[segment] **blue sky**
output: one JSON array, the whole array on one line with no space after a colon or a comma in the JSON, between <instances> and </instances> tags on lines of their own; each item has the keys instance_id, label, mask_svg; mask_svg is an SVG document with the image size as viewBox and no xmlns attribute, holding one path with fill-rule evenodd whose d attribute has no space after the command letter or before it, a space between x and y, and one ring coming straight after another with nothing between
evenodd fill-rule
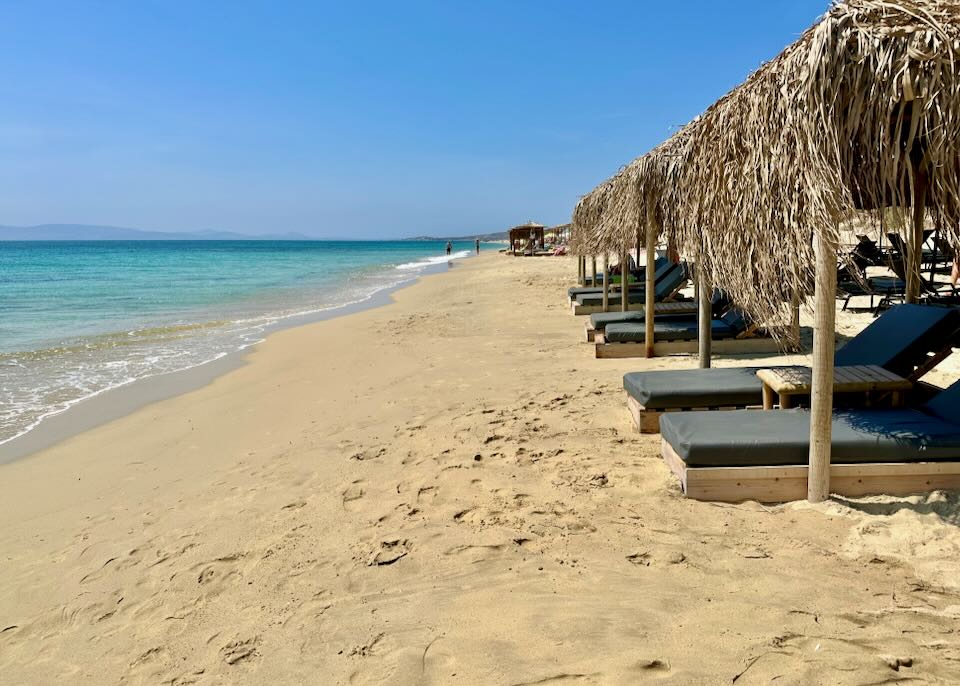
<instances>
[{"instance_id":1,"label":"blue sky","mask_svg":"<svg viewBox=\"0 0 960 686\"><path fill-rule=\"evenodd\" d=\"M299 232L319 237L353 235L370 238L497 231L531 218L548 224L566 222L578 197L635 157L660 142L798 37L827 7L826 0L555 2L540 1L442 2L121 2L3 2L0 12L0 224L89 223L162 230L224 229L250 233Z\"/></svg>"}]
</instances>

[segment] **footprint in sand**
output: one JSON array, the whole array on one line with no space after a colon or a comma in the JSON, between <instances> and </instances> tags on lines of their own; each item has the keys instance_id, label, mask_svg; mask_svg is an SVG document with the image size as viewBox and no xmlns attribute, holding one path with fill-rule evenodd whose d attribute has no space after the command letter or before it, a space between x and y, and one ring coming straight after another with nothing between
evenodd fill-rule
<instances>
[{"instance_id":1,"label":"footprint in sand","mask_svg":"<svg viewBox=\"0 0 960 686\"><path fill-rule=\"evenodd\" d=\"M368 562L368 566L389 566L396 563L408 555L411 551L412 547L410 543L407 539L388 539L380 542L378 547L369 558Z\"/></svg>"},{"instance_id":2,"label":"footprint in sand","mask_svg":"<svg viewBox=\"0 0 960 686\"><path fill-rule=\"evenodd\" d=\"M220 649L220 657L229 665L235 665L243 661L249 660L258 656L257 649L260 642L260 636L253 636L255 637L244 639L239 639L229 642Z\"/></svg>"},{"instance_id":3,"label":"footprint in sand","mask_svg":"<svg viewBox=\"0 0 960 686\"><path fill-rule=\"evenodd\" d=\"M359 508L359 501L364 497L365 493L363 486L365 480L355 480L342 490L341 494L343 508L349 511L353 511Z\"/></svg>"}]
</instances>

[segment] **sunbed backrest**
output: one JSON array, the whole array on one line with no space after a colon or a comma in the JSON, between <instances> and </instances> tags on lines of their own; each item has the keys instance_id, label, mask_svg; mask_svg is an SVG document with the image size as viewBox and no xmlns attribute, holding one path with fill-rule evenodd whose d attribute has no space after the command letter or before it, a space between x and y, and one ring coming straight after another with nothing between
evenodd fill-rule
<instances>
[{"instance_id":1,"label":"sunbed backrest","mask_svg":"<svg viewBox=\"0 0 960 686\"><path fill-rule=\"evenodd\" d=\"M879 365L903 376L910 376L915 368L926 360L928 353L939 351L955 342L960 325L960 313L957 309L909 304L902 304L889 309L842 347L835 355L835 365Z\"/></svg>"},{"instance_id":2,"label":"sunbed backrest","mask_svg":"<svg viewBox=\"0 0 960 686\"><path fill-rule=\"evenodd\" d=\"M945 421L957 424L960 431L960 381L956 381L948 388L939 393L931 400L924 407L927 412Z\"/></svg>"},{"instance_id":3,"label":"sunbed backrest","mask_svg":"<svg viewBox=\"0 0 960 686\"><path fill-rule=\"evenodd\" d=\"M670 295L679 288L685 279L685 271L681 265L671 264L671 270L662 277L655 285L655 298L659 300Z\"/></svg>"},{"instance_id":4,"label":"sunbed backrest","mask_svg":"<svg viewBox=\"0 0 960 686\"><path fill-rule=\"evenodd\" d=\"M714 289L711 300L711 304L714 314L720 314L726 312L732 305L732 300L725 290L721 289Z\"/></svg>"},{"instance_id":5,"label":"sunbed backrest","mask_svg":"<svg viewBox=\"0 0 960 686\"><path fill-rule=\"evenodd\" d=\"M734 334L737 335L747 330L750 325L750 320L744 312L738 308L734 307L728 310L719 320L724 322L732 329Z\"/></svg>"}]
</instances>

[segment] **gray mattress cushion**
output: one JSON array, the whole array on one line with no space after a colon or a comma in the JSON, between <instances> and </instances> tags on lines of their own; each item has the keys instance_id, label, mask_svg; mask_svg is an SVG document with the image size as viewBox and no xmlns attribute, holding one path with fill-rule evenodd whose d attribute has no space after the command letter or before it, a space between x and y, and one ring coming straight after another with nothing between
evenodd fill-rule
<instances>
[{"instance_id":1,"label":"gray mattress cushion","mask_svg":"<svg viewBox=\"0 0 960 686\"><path fill-rule=\"evenodd\" d=\"M755 373L762 367L744 367L740 368L714 368L704 369L634 372L623 375L623 385L627 393L648 409L699 407L716 407L746 405L760 405L762 401L762 385Z\"/></svg>"},{"instance_id":2,"label":"gray mattress cushion","mask_svg":"<svg viewBox=\"0 0 960 686\"><path fill-rule=\"evenodd\" d=\"M682 319L674 321L662 321L658 318L654 323L655 341L692 341L697 339L698 328L696 320L688 319ZM645 342L645 322L621 322L607 325L604 330L604 335L606 340L613 343L624 342ZM736 336L737 332L725 323L718 320L711 321L712 337L716 339L732 338Z\"/></svg>"},{"instance_id":3,"label":"gray mattress cushion","mask_svg":"<svg viewBox=\"0 0 960 686\"><path fill-rule=\"evenodd\" d=\"M636 311L620 312L593 313L590 317L591 324L595 330L604 330L606 326L616 323L633 322L645 322L645 313ZM656 322L670 322L674 323L679 322L684 323L691 322L695 324L697 320L697 315L692 313L678 313L672 314L664 313L656 314Z\"/></svg>"},{"instance_id":4,"label":"gray mattress cushion","mask_svg":"<svg viewBox=\"0 0 960 686\"><path fill-rule=\"evenodd\" d=\"M960 324L960 313L956 309L908 304L893 307L875 320L855 337L846 343L835 355L835 365L858 365L877 364L903 376L909 376L926 358L926 353L939 350L955 341Z\"/></svg>"},{"instance_id":5,"label":"gray mattress cushion","mask_svg":"<svg viewBox=\"0 0 960 686\"><path fill-rule=\"evenodd\" d=\"M590 315L591 324L595 329L602 330L609 324L627 322L641 322L645 321L645 317L644 313L635 311L621 312L611 312L595 313Z\"/></svg>"},{"instance_id":6,"label":"gray mattress cushion","mask_svg":"<svg viewBox=\"0 0 960 686\"><path fill-rule=\"evenodd\" d=\"M809 410L771 411L739 410L728 412L698 412L666 413L660 416L660 433L689 467L771 466L805 465L809 458ZM890 462L960 459L960 426L916 410L852 410L834 413L832 433L832 463Z\"/></svg>"},{"instance_id":7,"label":"gray mattress cushion","mask_svg":"<svg viewBox=\"0 0 960 686\"><path fill-rule=\"evenodd\" d=\"M926 404L924 408L927 413L940 418L945 421L960 425L960 380L953 383L950 387L942 391Z\"/></svg>"}]
</instances>

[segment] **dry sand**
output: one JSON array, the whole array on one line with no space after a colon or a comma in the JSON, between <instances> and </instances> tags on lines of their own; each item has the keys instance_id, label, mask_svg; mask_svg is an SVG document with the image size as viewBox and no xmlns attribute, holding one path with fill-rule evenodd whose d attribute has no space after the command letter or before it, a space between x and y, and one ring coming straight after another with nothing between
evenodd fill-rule
<instances>
[{"instance_id":1,"label":"dry sand","mask_svg":"<svg viewBox=\"0 0 960 686\"><path fill-rule=\"evenodd\" d=\"M159 402L0 470L0 682L6 684L86 683L550 684L554 683L804 684L953 683L960 681L960 541L956 495L835 501L816 507L711 504L685 500L658 455L659 439L633 433L619 382L625 370L694 366L694 359L595 360L564 300L575 262L486 255L396 293L394 305L275 334L250 354L248 364L187 395ZM851 332L870 318L856 314L840 322Z\"/></svg>"}]
</instances>

